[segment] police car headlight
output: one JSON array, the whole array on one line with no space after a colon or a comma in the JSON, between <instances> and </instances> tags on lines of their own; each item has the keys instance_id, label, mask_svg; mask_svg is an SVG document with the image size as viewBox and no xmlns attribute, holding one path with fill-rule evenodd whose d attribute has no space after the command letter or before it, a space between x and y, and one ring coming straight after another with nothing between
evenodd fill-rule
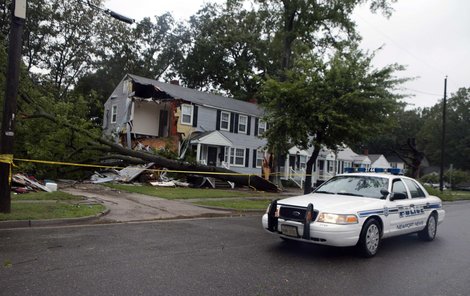
<instances>
[{"instance_id":1,"label":"police car headlight","mask_svg":"<svg viewBox=\"0 0 470 296\"><path fill-rule=\"evenodd\" d=\"M344 214L321 213L320 212L317 222L329 223L334 224L356 224L358 223L358 219L356 215L348 214L344 215Z\"/></svg>"}]
</instances>

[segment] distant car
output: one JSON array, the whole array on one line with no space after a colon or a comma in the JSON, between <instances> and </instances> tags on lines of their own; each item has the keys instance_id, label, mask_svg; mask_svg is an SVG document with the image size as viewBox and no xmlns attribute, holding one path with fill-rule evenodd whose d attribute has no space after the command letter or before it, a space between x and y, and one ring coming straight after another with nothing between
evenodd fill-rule
<instances>
[{"instance_id":1,"label":"distant car","mask_svg":"<svg viewBox=\"0 0 470 296\"><path fill-rule=\"evenodd\" d=\"M377 252L383 238L412 233L417 233L420 238L426 241L433 241L436 235L437 225L444 220L445 212L442 206L442 202L438 197L429 195L425 188L417 181L408 177L389 174L369 173L349 173L335 176L323 184L310 194L273 201L262 218L262 224L264 229L289 241L293 240L339 247L356 246L365 257L373 257Z\"/></svg>"}]
</instances>

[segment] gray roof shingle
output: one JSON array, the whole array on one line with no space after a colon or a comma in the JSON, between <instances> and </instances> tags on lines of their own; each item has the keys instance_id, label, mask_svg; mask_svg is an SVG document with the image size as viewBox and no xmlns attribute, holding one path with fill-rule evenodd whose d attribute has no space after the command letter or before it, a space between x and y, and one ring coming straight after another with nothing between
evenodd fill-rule
<instances>
[{"instance_id":1,"label":"gray roof shingle","mask_svg":"<svg viewBox=\"0 0 470 296\"><path fill-rule=\"evenodd\" d=\"M127 74L134 82L146 85L153 85L162 91L177 99L181 99L200 105L206 105L218 108L256 116L263 116L263 110L256 104L230 98L188 88L173 84L161 82L153 79L146 78L131 74Z\"/></svg>"}]
</instances>

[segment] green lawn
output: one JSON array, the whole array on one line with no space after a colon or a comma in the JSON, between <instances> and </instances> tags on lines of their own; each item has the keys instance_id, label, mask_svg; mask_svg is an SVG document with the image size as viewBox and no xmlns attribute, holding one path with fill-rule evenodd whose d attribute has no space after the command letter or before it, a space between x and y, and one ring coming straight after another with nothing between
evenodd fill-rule
<instances>
[{"instance_id":1,"label":"green lawn","mask_svg":"<svg viewBox=\"0 0 470 296\"><path fill-rule=\"evenodd\" d=\"M73 200L81 200L84 198L77 196L75 196L64 192L58 191L54 191L56 192L33 192L22 194L13 194L11 195L12 199L12 201L19 200Z\"/></svg>"},{"instance_id":2,"label":"green lawn","mask_svg":"<svg viewBox=\"0 0 470 296\"><path fill-rule=\"evenodd\" d=\"M230 209L241 210L266 210L271 200L267 199L259 200L252 200L247 199L243 200L213 200L201 201L194 203L202 206L217 207Z\"/></svg>"},{"instance_id":3,"label":"green lawn","mask_svg":"<svg viewBox=\"0 0 470 296\"><path fill-rule=\"evenodd\" d=\"M83 205L77 205L59 202L53 203L42 203L12 202L11 207L11 213L8 214L0 213L0 221L13 220L29 220L48 219L71 218L95 215L105 210L104 206L99 204L89 205L81 204Z\"/></svg>"},{"instance_id":4,"label":"green lawn","mask_svg":"<svg viewBox=\"0 0 470 296\"><path fill-rule=\"evenodd\" d=\"M432 188L428 186L425 186L425 187L429 194L437 196L443 200L444 201L468 200L470 200L470 191L457 191L445 190L442 192L436 188Z\"/></svg>"},{"instance_id":5,"label":"green lawn","mask_svg":"<svg viewBox=\"0 0 470 296\"><path fill-rule=\"evenodd\" d=\"M269 193L251 191L247 192L236 190L207 189L191 188L179 188L155 187L148 185L137 186L135 185L111 184L105 184L109 187L115 189L134 193L138 193L168 199L189 199L212 198L241 197L270 197Z\"/></svg>"}]
</instances>

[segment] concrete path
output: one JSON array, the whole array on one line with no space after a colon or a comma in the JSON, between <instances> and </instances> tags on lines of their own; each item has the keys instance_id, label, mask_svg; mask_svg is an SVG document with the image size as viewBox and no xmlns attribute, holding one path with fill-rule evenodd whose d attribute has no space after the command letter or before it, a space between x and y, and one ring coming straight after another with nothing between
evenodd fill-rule
<instances>
[{"instance_id":1,"label":"concrete path","mask_svg":"<svg viewBox=\"0 0 470 296\"><path fill-rule=\"evenodd\" d=\"M111 211L106 215L98 219L98 223L139 221L163 219L221 216L230 214L230 211L214 210L196 206L189 203L164 199L135 193L124 192L99 185L93 184L77 184L69 186L61 186L59 190L75 195L84 196L91 200L95 200L106 206Z\"/></svg>"}]
</instances>

